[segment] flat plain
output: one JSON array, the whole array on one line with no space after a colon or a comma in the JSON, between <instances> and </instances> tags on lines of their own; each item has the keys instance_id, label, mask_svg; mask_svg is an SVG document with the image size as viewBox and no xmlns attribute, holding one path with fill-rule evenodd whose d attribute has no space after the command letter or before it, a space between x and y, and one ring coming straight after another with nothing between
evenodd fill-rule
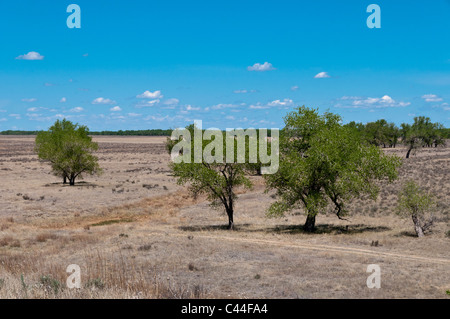
<instances>
[{"instance_id":1,"label":"flat plain","mask_svg":"<svg viewBox=\"0 0 450 319\"><path fill-rule=\"evenodd\" d=\"M63 185L60 179L52 175L48 164L40 162L33 150L34 136L0 136L0 298L449 298L450 282L450 147L424 148L403 163L397 182L380 184L380 193L376 201L360 198L350 203L347 220L339 220L330 209L317 217L317 231L313 234L304 233L301 228L305 218L300 210L281 218L266 218L266 210L275 199L272 192L265 193L264 178L252 175L253 190L240 190L235 215L236 231L226 231L227 218L224 212L211 208L205 198L192 199L185 187L178 186L168 167L170 158L164 147L165 137L93 137L99 144L98 158L104 174L97 176L87 176L73 186ZM438 203L437 220L432 232L423 238L415 238L412 221L394 214L398 191L407 179L412 179L434 194ZM80 265L81 289L66 288L67 267L73 264ZM366 271L369 264L378 264L381 270L381 288L367 288L367 278L372 274ZM384 149L404 158L405 148Z\"/></svg>"}]
</instances>

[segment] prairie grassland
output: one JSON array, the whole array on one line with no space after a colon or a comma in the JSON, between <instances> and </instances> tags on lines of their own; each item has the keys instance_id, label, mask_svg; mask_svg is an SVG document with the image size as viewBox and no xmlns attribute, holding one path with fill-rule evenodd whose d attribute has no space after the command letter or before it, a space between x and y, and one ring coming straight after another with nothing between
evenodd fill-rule
<instances>
[{"instance_id":1,"label":"prairie grassland","mask_svg":"<svg viewBox=\"0 0 450 319\"><path fill-rule=\"evenodd\" d=\"M265 211L274 200L273 193L264 193L264 183L261 177L252 177L255 185L251 191L240 191L235 215L236 231L227 231L225 214L209 207L204 198L192 199L184 188L177 185L168 168L169 158L165 151L162 137L95 137L100 147L98 154L104 174L98 177L89 176L72 187L63 185L59 179L51 175L49 166L40 163L33 151L34 137L0 136L0 298L449 298L445 291L450 289L450 147L421 150L401 166L399 179L391 185L382 184L378 200L358 199L350 204L348 220L340 220L329 211L317 217L317 233L309 235L300 230L305 218L301 211L281 218L266 218ZM398 191L406 179L412 179L435 194L439 204L438 219L432 233L421 239L415 238L411 220L393 214ZM81 269L82 289L68 289L66 267L77 263ZM378 264L381 268L381 289L369 289L366 284L368 264ZM397 148L385 151L404 157L405 149Z\"/></svg>"}]
</instances>

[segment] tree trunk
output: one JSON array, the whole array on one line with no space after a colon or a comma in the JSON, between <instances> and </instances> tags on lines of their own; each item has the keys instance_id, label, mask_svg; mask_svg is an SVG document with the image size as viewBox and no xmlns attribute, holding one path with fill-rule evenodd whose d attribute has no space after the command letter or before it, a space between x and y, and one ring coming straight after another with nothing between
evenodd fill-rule
<instances>
[{"instance_id":1,"label":"tree trunk","mask_svg":"<svg viewBox=\"0 0 450 319\"><path fill-rule=\"evenodd\" d=\"M406 158L409 158L410 154L412 150L412 148L409 148L407 154L406 153Z\"/></svg>"},{"instance_id":2,"label":"tree trunk","mask_svg":"<svg viewBox=\"0 0 450 319\"><path fill-rule=\"evenodd\" d=\"M416 215L412 215L412 219L414 224L416 233L418 237L424 237L424 233L420 220Z\"/></svg>"},{"instance_id":3,"label":"tree trunk","mask_svg":"<svg viewBox=\"0 0 450 319\"><path fill-rule=\"evenodd\" d=\"M63 178L63 184L67 184L67 178L65 175Z\"/></svg>"},{"instance_id":4,"label":"tree trunk","mask_svg":"<svg viewBox=\"0 0 450 319\"><path fill-rule=\"evenodd\" d=\"M228 217L229 221L229 225L228 225L227 229L232 230L234 229L233 212L233 210L232 209L228 209L227 212Z\"/></svg>"},{"instance_id":5,"label":"tree trunk","mask_svg":"<svg viewBox=\"0 0 450 319\"><path fill-rule=\"evenodd\" d=\"M315 214L313 215L308 214L307 217L306 221L303 227L303 229L307 232L314 232L315 230L315 220L316 216Z\"/></svg>"},{"instance_id":6,"label":"tree trunk","mask_svg":"<svg viewBox=\"0 0 450 319\"><path fill-rule=\"evenodd\" d=\"M74 186L75 184L75 178L77 177L73 176L70 176L69 179L69 184L70 186Z\"/></svg>"}]
</instances>

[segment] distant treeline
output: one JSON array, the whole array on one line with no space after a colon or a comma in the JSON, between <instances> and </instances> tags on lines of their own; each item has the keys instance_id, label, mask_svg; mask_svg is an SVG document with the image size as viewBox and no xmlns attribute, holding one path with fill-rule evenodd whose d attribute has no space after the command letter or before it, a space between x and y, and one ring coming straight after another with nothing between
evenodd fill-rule
<instances>
[{"instance_id":1,"label":"distant treeline","mask_svg":"<svg viewBox=\"0 0 450 319\"><path fill-rule=\"evenodd\" d=\"M149 130L130 130L108 131L94 131L90 132L90 135L103 135L124 136L170 136L172 131L171 129L151 129Z\"/></svg>"},{"instance_id":2,"label":"distant treeline","mask_svg":"<svg viewBox=\"0 0 450 319\"><path fill-rule=\"evenodd\" d=\"M364 135L365 138L372 144L387 147L395 147L399 138L401 138L404 134L408 127L407 124L402 124L400 128L393 123L389 123L383 119L375 122L371 122L366 124L351 122L346 125L354 128ZM108 131L91 131L89 135L130 136L170 136L172 132L172 129L149 129L147 130L130 130ZM0 131L0 135L37 135L40 131L7 130L5 131ZM435 132L439 132L439 137L446 139L450 139L450 128L445 128L442 126L438 126L433 128ZM268 136L271 137L271 131L269 128L268 132Z\"/></svg>"},{"instance_id":3,"label":"distant treeline","mask_svg":"<svg viewBox=\"0 0 450 319\"><path fill-rule=\"evenodd\" d=\"M108 131L94 131L88 133L91 135L102 135L125 136L170 136L172 131L171 129L151 129L149 130L130 130ZM36 135L41 131L26 131L10 130L0 132L0 135Z\"/></svg>"},{"instance_id":4,"label":"distant treeline","mask_svg":"<svg viewBox=\"0 0 450 319\"><path fill-rule=\"evenodd\" d=\"M6 131L2 131L1 130L0 135L36 135L40 132L38 131L26 131L12 130L8 130Z\"/></svg>"},{"instance_id":5,"label":"distant treeline","mask_svg":"<svg viewBox=\"0 0 450 319\"><path fill-rule=\"evenodd\" d=\"M172 129L150 129L148 130L130 130L108 131L93 131L89 132L89 135L96 136L102 135L109 136L171 136ZM10 130L0 132L0 135L36 135L41 131L26 131ZM271 135L271 131L272 130L268 129L266 134L270 137Z\"/></svg>"},{"instance_id":6,"label":"distant treeline","mask_svg":"<svg viewBox=\"0 0 450 319\"><path fill-rule=\"evenodd\" d=\"M371 144L384 147L394 147L401 142L404 144L408 144L413 143L418 144L420 140L421 146L429 147L443 145L446 139L450 139L450 128L445 128L441 123L432 123L429 117L420 116L414 118L414 124L410 124L402 123L399 128L393 123L389 123L383 119L371 122L365 124L361 123L351 122L345 125L357 131L364 140Z\"/></svg>"}]
</instances>

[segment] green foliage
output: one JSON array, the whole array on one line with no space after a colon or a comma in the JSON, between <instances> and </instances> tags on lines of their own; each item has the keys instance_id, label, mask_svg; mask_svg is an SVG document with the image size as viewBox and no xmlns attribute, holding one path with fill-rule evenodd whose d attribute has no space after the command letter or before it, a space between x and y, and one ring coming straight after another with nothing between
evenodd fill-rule
<instances>
[{"instance_id":1,"label":"green foliage","mask_svg":"<svg viewBox=\"0 0 450 319\"><path fill-rule=\"evenodd\" d=\"M20 278L22 286L22 289L24 290L26 297L27 295L28 286L25 282L24 275L22 274L21 273Z\"/></svg>"},{"instance_id":2,"label":"green foliage","mask_svg":"<svg viewBox=\"0 0 450 319\"><path fill-rule=\"evenodd\" d=\"M360 138L371 144L376 146L389 147L393 147L395 148L398 143L400 136L400 131L398 127L393 123L388 123L385 119L381 119L374 122L370 122L366 124L351 122L343 126L345 126L352 129L359 134Z\"/></svg>"},{"instance_id":3,"label":"green foliage","mask_svg":"<svg viewBox=\"0 0 450 319\"><path fill-rule=\"evenodd\" d=\"M374 122L370 122L366 124L351 122L344 126L351 128L360 135L362 139L373 145L387 147L395 147L401 137L402 143L408 147L407 156L408 159L411 153L422 147L436 147L445 144L445 139L450 138L450 129L446 129L441 123L432 123L428 117L420 116L414 118L414 124L409 124L403 123L399 129L394 123L389 123L383 119L378 120Z\"/></svg>"},{"instance_id":4,"label":"green foliage","mask_svg":"<svg viewBox=\"0 0 450 319\"><path fill-rule=\"evenodd\" d=\"M417 215L422 215L434 205L434 200L433 202L432 196L423 190L414 182L414 181L410 180L406 182L399 195L396 212L400 215L406 216Z\"/></svg>"},{"instance_id":5,"label":"green foliage","mask_svg":"<svg viewBox=\"0 0 450 319\"><path fill-rule=\"evenodd\" d=\"M445 145L445 130L442 124L438 123L432 123L429 117L419 116L421 117L415 117L413 125L402 123L400 132L402 139L403 144L407 146L408 150L405 158L409 158L410 154L420 147L436 147L441 145Z\"/></svg>"},{"instance_id":6,"label":"green foliage","mask_svg":"<svg viewBox=\"0 0 450 319\"><path fill-rule=\"evenodd\" d=\"M39 131L26 131L12 130L8 130L6 131L2 131L1 130L0 135L34 135L38 134Z\"/></svg>"},{"instance_id":7,"label":"green foliage","mask_svg":"<svg viewBox=\"0 0 450 319\"><path fill-rule=\"evenodd\" d=\"M398 141L399 136L400 138L399 130L394 123L388 123L386 120L382 119L375 122L370 122L365 125L365 137L367 141L371 144L378 146L388 147L395 147Z\"/></svg>"},{"instance_id":8,"label":"green foliage","mask_svg":"<svg viewBox=\"0 0 450 319\"><path fill-rule=\"evenodd\" d=\"M62 285L61 284L58 280L54 278L50 275L46 275L48 276L41 276L39 281L42 286L47 290L53 291L52 292L56 295L62 289Z\"/></svg>"},{"instance_id":9,"label":"green foliage","mask_svg":"<svg viewBox=\"0 0 450 319\"><path fill-rule=\"evenodd\" d=\"M424 233L432 227L434 220L434 216L427 216L427 213L431 213L436 206L436 203L432 195L424 191L413 181L410 180L405 183L405 184L400 193L398 198L396 210L397 214L412 218L415 228L416 234L420 237L424 236Z\"/></svg>"},{"instance_id":10,"label":"green foliage","mask_svg":"<svg viewBox=\"0 0 450 319\"><path fill-rule=\"evenodd\" d=\"M48 131L39 132L36 137L35 144L35 149L40 159L50 163L54 174L63 178L64 180L69 179L70 184L74 185L76 178L82 178L84 174L100 174L101 170L98 164L98 158L91 153L98 149L98 144L93 142L87 127L74 124L64 118L62 121L58 120L55 123Z\"/></svg>"},{"instance_id":11,"label":"green foliage","mask_svg":"<svg viewBox=\"0 0 450 319\"><path fill-rule=\"evenodd\" d=\"M123 136L170 136L172 131L173 130L167 129L149 129L147 130L124 130L114 131L95 131L89 133L93 136L98 135ZM30 131L10 130L5 131L0 131L0 135L36 135L41 131Z\"/></svg>"},{"instance_id":12,"label":"green foliage","mask_svg":"<svg viewBox=\"0 0 450 319\"><path fill-rule=\"evenodd\" d=\"M187 155L186 159L191 159L177 163L172 161L170 167L179 185L189 184L189 191L196 197L201 194L205 194L213 207L224 207L229 219L229 223L228 227L232 230L234 223L233 219L234 205L237 198L235 191L236 187L251 188L252 184L247 175L260 170L261 166L258 161L255 163L249 163L250 152L249 139L247 136L244 150L245 154L239 154L237 141L233 139L234 143L231 147L234 151L234 161L226 161L227 148L230 142L222 131L217 130L217 135L211 136L211 140L203 139L198 146L202 153L207 153L214 157L216 161L207 161L203 155L197 163L195 161L195 135L205 134L205 131L197 128L193 125L186 127L186 132L191 138L190 143L180 156ZM184 139L185 135L176 140L168 139L166 145L168 152L171 153L175 145ZM244 156L246 160L242 164L237 160L238 156ZM222 142L217 144L213 142Z\"/></svg>"},{"instance_id":13,"label":"green foliage","mask_svg":"<svg viewBox=\"0 0 450 319\"><path fill-rule=\"evenodd\" d=\"M268 216L281 216L286 212L300 208L305 208L308 219L304 229L310 231L314 230L315 216L330 204L334 205L336 215L340 218L346 214L345 203L352 198L367 194L374 199L378 196L379 188L374 180L382 180L393 181L397 176L397 169L401 164L400 157L383 155L382 150L375 146L363 142L360 134L356 132L354 127L342 126L340 116L330 113L319 115L317 110L302 106L287 115L284 119L286 125L280 136L280 167L276 174L266 176L267 190L276 189L279 200L272 204L268 212Z\"/></svg>"},{"instance_id":14,"label":"green foliage","mask_svg":"<svg viewBox=\"0 0 450 319\"><path fill-rule=\"evenodd\" d=\"M101 278L93 278L95 279L91 279L85 284L85 288L104 289L106 285Z\"/></svg>"}]
</instances>

